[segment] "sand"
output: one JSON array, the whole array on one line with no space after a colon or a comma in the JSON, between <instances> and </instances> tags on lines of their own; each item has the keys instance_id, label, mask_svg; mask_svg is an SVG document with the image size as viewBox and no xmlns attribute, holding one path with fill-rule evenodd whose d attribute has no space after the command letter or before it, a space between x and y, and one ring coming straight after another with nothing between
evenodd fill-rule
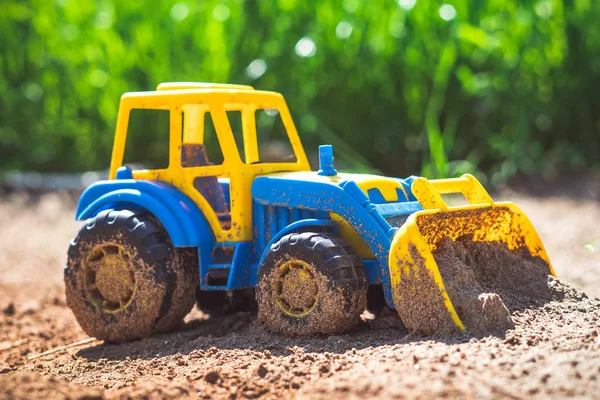
<instances>
[{"instance_id":1,"label":"sand","mask_svg":"<svg viewBox=\"0 0 600 400\"><path fill-rule=\"evenodd\" d=\"M489 335L419 336L408 332L395 314L386 310L347 333L299 338L290 338L269 333L258 323L256 314L245 313L213 318L194 310L179 330L120 345L94 342L30 360L28 356L87 338L67 306L60 282L69 238L77 229L78 224L72 222L72 204L60 197L48 196L34 200L4 196L0 204L0 398L70 398L74 399L115 398L347 399L360 398L529 398L598 397L600 384L600 301L593 297L600 294L600 254L585 250L584 245L600 238L597 222L600 218L598 200L560 194L556 196L532 197L514 196L538 229L561 281L546 280L546 289L555 297L515 304L505 292L482 285L482 293L497 293L509 312L514 327ZM496 302L489 295L483 302ZM572 281L575 287L561 282Z\"/></svg>"}]
</instances>

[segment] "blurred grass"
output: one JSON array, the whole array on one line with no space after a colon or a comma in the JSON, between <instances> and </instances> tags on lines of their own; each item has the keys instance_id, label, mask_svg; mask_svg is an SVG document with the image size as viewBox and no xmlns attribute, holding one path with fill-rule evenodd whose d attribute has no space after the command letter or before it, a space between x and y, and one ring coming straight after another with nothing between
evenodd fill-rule
<instances>
[{"instance_id":1,"label":"blurred grass","mask_svg":"<svg viewBox=\"0 0 600 400\"><path fill-rule=\"evenodd\" d=\"M124 91L150 90L163 81L206 81L248 83L258 88L283 92L309 152L322 143L334 143L337 158L346 168L381 171L389 175L424 174L428 176L448 176L471 172L489 177L496 185L519 173L552 178L563 172L600 168L600 138L600 3L591 0L477 1L386 0L381 2L272 0L143 1L3 0L0 4L0 170L78 171L107 168L119 98ZM150 149L132 149L152 161L160 158L164 149L157 145ZM147 142L159 141L160 132L148 130Z\"/></svg>"}]
</instances>

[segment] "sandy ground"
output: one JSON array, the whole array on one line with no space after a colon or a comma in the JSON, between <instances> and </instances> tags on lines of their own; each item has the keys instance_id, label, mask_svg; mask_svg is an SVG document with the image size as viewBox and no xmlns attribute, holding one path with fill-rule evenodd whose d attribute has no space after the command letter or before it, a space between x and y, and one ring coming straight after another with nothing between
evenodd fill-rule
<instances>
[{"instance_id":1,"label":"sandy ground","mask_svg":"<svg viewBox=\"0 0 600 400\"><path fill-rule=\"evenodd\" d=\"M562 184L501 193L497 198L513 200L523 208L540 233L558 276L588 294L589 298L573 290L566 301L548 303L540 307L513 312L515 327L503 335L478 338L463 336L448 338L409 335L393 314L385 315L346 334L305 338L288 338L268 333L257 323L255 315L245 313L213 319L195 310L186 318L187 324L177 332L158 335L134 343L114 345L93 341L38 357L42 352L88 339L66 306L61 281L68 242L80 224L72 221L73 204L67 195L49 194L37 199L17 194L0 196L0 398L276 398L337 399L378 397L383 398L530 398L567 397L600 398L600 301L592 298L600 293L600 179L569 180Z\"/></svg>"}]
</instances>

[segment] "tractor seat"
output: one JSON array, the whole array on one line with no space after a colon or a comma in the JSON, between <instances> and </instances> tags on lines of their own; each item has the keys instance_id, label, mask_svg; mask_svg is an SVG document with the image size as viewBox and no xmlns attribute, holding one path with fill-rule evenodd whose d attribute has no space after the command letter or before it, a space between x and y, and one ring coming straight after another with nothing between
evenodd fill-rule
<instances>
[{"instance_id":1,"label":"tractor seat","mask_svg":"<svg viewBox=\"0 0 600 400\"><path fill-rule=\"evenodd\" d=\"M194 188L206 199L216 213L220 216L229 215L230 213L223 189L216 176L207 176L205 177L195 177L193 184ZM206 152L205 145L193 143L182 143L181 165L184 167L197 167L213 165L208 159Z\"/></svg>"}]
</instances>

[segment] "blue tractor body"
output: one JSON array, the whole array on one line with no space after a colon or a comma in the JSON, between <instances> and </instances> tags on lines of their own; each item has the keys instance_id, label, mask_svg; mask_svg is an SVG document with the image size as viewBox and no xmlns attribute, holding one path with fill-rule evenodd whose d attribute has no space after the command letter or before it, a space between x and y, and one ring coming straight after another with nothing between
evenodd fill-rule
<instances>
[{"instance_id":1,"label":"blue tractor body","mask_svg":"<svg viewBox=\"0 0 600 400\"><path fill-rule=\"evenodd\" d=\"M116 180L100 181L88 187L80 198L76 215L78 220L90 218L107 209L145 210L151 214L163 225L174 247L193 247L198 249L200 277L200 289L205 290L232 290L257 286L258 267L268 248L283 236L295 232L322 232L337 235L338 225L331 217L333 212L348 222L372 252L374 257L363 259L367 279L370 284L379 284L383 286L387 304L394 308L389 285L388 257L392 238L404 220L411 214L422 209L410 191L410 184L414 178L398 179L404 190L397 190L398 201L386 202L378 189L369 189L366 194L351 178L351 174L344 175L349 178L334 182L300 179L291 174L280 173L256 177L251 188L253 203L253 241L216 242L207 220L193 201L179 190L163 182L131 179L125 168L118 175ZM227 202L229 202L229 184L227 180L219 180Z\"/></svg>"}]
</instances>

